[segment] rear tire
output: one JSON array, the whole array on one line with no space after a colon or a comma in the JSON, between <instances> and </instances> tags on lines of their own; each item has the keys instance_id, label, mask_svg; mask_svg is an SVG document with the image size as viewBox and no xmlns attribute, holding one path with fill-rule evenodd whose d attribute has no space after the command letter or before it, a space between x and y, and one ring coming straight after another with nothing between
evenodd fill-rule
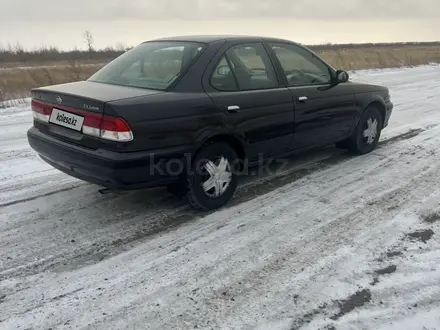
<instances>
[{"instance_id":1,"label":"rear tire","mask_svg":"<svg viewBox=\"0 0 440 330\"><path fill-rule=\"evenodd\" d=\"M361 117L351 137L348 139L339 143L340 146L345 145L348 150L353 153L360 155L366 154L372 152L376 147L380 138L383 125L383 119L381 114L379 110L375 107L368 107Z\"/></svg>"},{"instance_id":2,"label":"rear tire","mask_svg":"<svg viewBox=\"0 0 440 330\"><path fill-rule=\"evenodd\" d=\"M191 168L187 176L188 188L186 197L191 206L197 209L207 211L217 209L227 204L232 197L236 189L238 181L239 165L239 161L237 153L232 147L223 142L215 142L204 147L197 153L192 162Z\"/></svg>"}]
</instances>

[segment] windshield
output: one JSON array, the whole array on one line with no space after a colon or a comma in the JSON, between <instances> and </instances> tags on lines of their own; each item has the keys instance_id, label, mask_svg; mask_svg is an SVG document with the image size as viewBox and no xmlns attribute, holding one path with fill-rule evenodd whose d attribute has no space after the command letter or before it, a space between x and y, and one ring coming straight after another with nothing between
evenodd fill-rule
<instances>
[{"instance_id":1,"label":"windshield","mask_svg":"<svg viewBox=\"0 0 440 330\"><path fill-rule=\"evenodd\" d=\"M188 42L150 42L142 44L123 54L105 66L89 78L88 81L119 85L150 89L165 90L175 81L201 51L203 48L200 44Z\"/></svg>"}]
</instances>

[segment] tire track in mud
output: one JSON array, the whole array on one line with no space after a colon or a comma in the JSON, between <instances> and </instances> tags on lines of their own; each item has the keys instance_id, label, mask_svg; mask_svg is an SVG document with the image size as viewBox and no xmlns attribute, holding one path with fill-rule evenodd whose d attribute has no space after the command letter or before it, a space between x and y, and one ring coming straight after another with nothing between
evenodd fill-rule
<instances>
[{"instance_id":1,"label":"tire track in mud","mask_svg":"<svg viewBox=\"0 0 440 330\"><path fill-rule=\"evenodd\" d=\"M204 212L192 210L183 200L179 211L162 215L146 229L142 227L134 230L129 236L102 243L98 243L83 247L87 251L73 251L59 260L56 255L46 259L0 272L0 280L19 274L33 275L47 271L61 271L75 267L81 267L91 262L95 263L125 251L150 236L176 228L184 224L188 224L218 211ZM338 153L307 165L286 170L275 175L261 179L256 175L257 181L252 178L246 178L247 184L239 187L233 199L227 207L236 206L295 182L309 175L357 157L340 149ZM57 190L0 205L0 207L12 206L61 193L82 188L88 184L81 184ZM425 130L417 129L380 142L377 150L397 142L414 138ZM165 197L157 196L157 208L163 206L174 196L164 193ZM143 191L123 193L123 197L127 199ZM295 164L295 157L290 160ZM221 227L217 226L212 229L216 230ZM276 166L271 168L276 172ZM115 204L118 198L116 194ZM337 148L334 152L338 152Z\"/></svg>"},{"instance_id":2,"label":"tire track in mud","mask_svg":"<svg viewBox=\"0 0 440 330\"><path fill-rule=\"evenodd\" d=\"M35 200L39 198L48 197L50 196L58 193L70 191L75 189L84 185L85 184L79 184L68 187L52 191L27 198L24 198L19 200L8 202L1 204L0 203L0 207L5 207L14 205L31 201Z\"/></svg>"}]
</instances>

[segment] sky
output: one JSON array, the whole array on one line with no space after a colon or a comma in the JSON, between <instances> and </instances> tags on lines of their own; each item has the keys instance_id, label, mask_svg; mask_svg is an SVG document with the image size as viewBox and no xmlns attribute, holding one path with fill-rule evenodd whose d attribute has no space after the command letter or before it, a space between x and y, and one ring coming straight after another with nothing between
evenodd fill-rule
<instances>
[{"instance_id":1,"label":"sky","mask_svg":"<svg viewBox=\"0 0 440 330\"><path fill-rule=\"evenodd\" d=\"M440 41L440 0L238 0L64 0L0 0L0 46L19 43L27 48L53 45L63 49L78 48L85 48L84 31L89 30L94 38L94 44L97 48L120 45L133 46L143 41L165 36L195 34L232 34L261 35L285 38L308 44L356 42L431 41Z\"/></svg>"}]
</instances>

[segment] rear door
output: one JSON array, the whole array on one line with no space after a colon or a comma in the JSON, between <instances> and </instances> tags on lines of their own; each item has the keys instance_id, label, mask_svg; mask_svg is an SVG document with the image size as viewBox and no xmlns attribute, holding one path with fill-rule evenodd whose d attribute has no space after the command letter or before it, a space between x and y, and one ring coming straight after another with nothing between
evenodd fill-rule
<instances>
[{"instance_id":1,"label":"rear door","mask_svg":"<svg viewBox=\"0 0 440 330\"><path fill-rule=\"evenodd\" d=\"M293 96L295 104L295 132L291 149L297 149L314 145L320 145L338 140L347 136L354 124L356 110L353 90L349 83L344 83L336 85L332 84L333 70L319 58L306 49L296 44L284 43L268 43L273 53L275 63L279 64L280 70L284 76L285 82Z\"/></svg>"},{"instance_id":2,"label":"rear door","mask_svg":"<svg viewBox=\"0 0 440 330\"><path fill-rule=\"evenodd\" d=\"M292 95L285 86L281 86L271 61L262 43L253 42L231 45L218 55L206 72L206 76L204 80L204 87L218 109L223 122L230 132L239 136L245 141L247 154L250 161L261 159L276 155L287 151L293 136L294 113Z\"/></svg>"}]
</instances>

